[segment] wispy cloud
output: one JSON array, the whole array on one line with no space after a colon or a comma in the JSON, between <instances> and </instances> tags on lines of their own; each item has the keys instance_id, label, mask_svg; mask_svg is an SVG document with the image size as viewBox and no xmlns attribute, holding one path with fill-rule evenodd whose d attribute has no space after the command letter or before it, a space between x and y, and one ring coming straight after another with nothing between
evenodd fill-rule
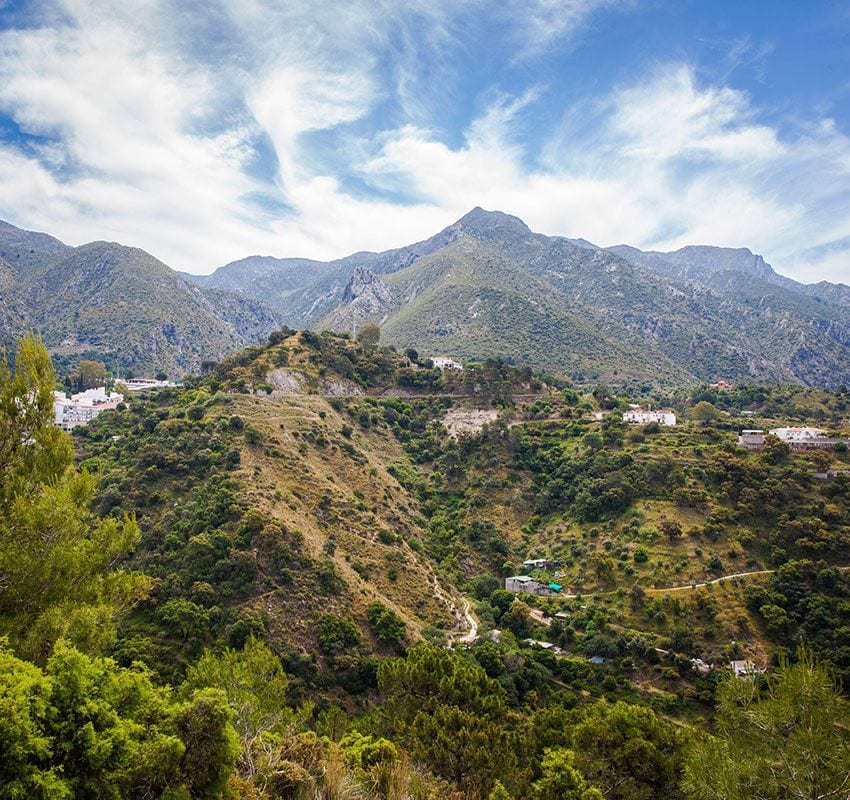
<instances>
[{"instance_id":1,"label":"wispy cloud","mask_svg":"<svg viewBox=\"0 0 850 800\"><path fill-rule=\"evenodd\" d=\"M550 77L539 79L532 65L556 50L571 47L599 14L633 9L633 3L610 0L531 0L495 4L486 0L355 0L320 4L305 0L234 0L197 4L165 0L59 0L35 5L24 17L28 24L0 30L0 112L9 118L8 134L0 134L0 217L55 233L73 243L107 237L144 247L175 267L204 271L252 252L323 257L398 245L427 236L478 204L515 213L543 232L668 248L694 242L753 247L796 275L848 280L843 250L829 245L850 235L850 141L828 117L789 124L782 131L768 122L751 96L720 78L706 80L694 65L682 60L646 68L626 82L556 101ZM460 64L495 53L494 62L520 65L468 86Z\"/></svg>"}]
</instances>

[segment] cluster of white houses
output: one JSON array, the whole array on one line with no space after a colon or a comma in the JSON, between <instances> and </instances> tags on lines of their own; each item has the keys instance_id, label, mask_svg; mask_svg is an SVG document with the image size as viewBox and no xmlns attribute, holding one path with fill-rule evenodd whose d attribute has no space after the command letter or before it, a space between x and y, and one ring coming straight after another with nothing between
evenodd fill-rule
<instances>
[{"instance_id":1,"label":"cluster of white houses","mask_svg":"<svg viewBox=\"0 0 850 800\"><path fill-rule=\"evenodd\" d=\"M631 424L642 425L653 423L671 427L676 425L676 416L674 412L670 410L659 410L645 409L639 406L634 406L623 413L623 421Z\"/></svg>"},{"instance_id":2,"label":"cluster of white houses","mask_svg":"<svg viewBox=\"0 0 850 800\"><path fill-rule=\"evenodd\" d=\"M748 429L742 430L737 439L738 445L748 450L759 451L765 447L767 434L773 436L785 443L791 448L797 450L832 449L841 444L850 444L847 439L830 437L825 430L811 427L780 427L766 431L759 429Z\"/></svg>"},{"instance_id":3,"label":"cluster of white houses","mask_svg":"<svg viewBox=\"0 0 850 800\"><path fill-rule=\"evenodd\" d=\"M78 426L86 425L98 416L102 411L116 408L125 398L122 393L107 390L106 387L95 387L69 396L59 391L54 391L54 423L67 432ZM120 379L120 385L130 392L137 392L176 385L171 382L145 378Z\"/></svg>"},{"instance_id":4,"label":"cluster of white houses","mask_svg":"<svg viewBox=\"0 0 850 800\"><path fill-rule=\"evenodd\" d=\"M62 392L54 392L54 423L64 430L69 431L78 426L87 424L97 417L102 411L115 408L124 400L124 396L116 392L108 392L105 387L97 387L74 394L69 397Z\"/></svg>"}]
</instances>

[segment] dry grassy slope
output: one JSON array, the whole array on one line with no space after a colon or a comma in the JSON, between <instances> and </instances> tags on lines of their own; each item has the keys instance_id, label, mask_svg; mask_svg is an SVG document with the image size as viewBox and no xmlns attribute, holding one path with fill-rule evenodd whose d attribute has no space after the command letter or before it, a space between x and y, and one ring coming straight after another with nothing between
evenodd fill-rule
<instances>
[{"instance_id":1,"label":"dry grassy slope","mask_svg":"<svg viewBox=\"0 0 850 800\"><path fill-rule=\"evenodd\" d=\"M455 621L449 609L432 595L433 575L426 559L409 546L420 539L421 531L416 502L386 470L390 463L407 460L397 442L386 432L354 432L349 440L342 435L343 418L320 396L287 397L249 396L236 396L232 410L263 433L263 447L244 447L239 478L249 502L288 529L301 532L307 554L316 559L327 558L329 538L337 543L330 558L347 588L323 599L318 609L315 596L308 596L299 589L298 575L291 590L280 591L252 600L254 609L267 611L272 621L272 635L281 634L304 645L314 645L315 621L321 612L343 613L363 621L368 604L376 599L390 606L405 620L414 639L426 624L451 629ZM378 539L382 532L400 540L390 545Z\"/></svg>"}]
</instances>

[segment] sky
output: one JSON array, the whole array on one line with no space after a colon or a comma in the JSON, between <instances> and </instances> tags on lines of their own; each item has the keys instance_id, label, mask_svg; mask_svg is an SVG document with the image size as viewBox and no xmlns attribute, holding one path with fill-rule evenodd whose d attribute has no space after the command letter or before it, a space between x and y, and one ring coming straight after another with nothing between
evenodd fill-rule
<instances>
[{"instance_id":1,"label":"sky","mask_svg":"<svg viewBox=\"0 0 850 800\"><path fill-rule=\"evenodd\" d=\"M784 274L808 282L827 280L850 283L850 1L804 0L293 0L0 0L0 218L25 228L46 231L74 245L101 238L144 248L175 268L201 274L250 254L330 259L361 250L382 250L427 238L477 206L517 215L538 232L667 251L694 243L751 248Z\"/></svg>"}]
</instances>

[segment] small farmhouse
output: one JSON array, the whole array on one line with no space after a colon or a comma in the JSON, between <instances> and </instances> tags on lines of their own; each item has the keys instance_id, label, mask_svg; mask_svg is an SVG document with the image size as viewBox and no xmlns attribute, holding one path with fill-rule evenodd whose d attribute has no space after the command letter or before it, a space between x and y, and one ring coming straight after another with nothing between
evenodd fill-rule
<instances>
[{"instance_id":1,"label":"small farmhouse","mask_svg":"<svg viewBox=\"0 0 850 800\"><path fill-rule=\"evenodd\" d=\"M463 370L463 365L459 362L450 358L444 357L435 357L431 359L435 368L442 370Z\"/></svg>"},{"instance_id":2,"label":"small farmhouse","mask_svg":"<svg viewBox=\"0 0 850 800\"><path fill-rule=\"evenodd\" d=\"M729 667L735 676L736 677L741 678L763 673L765 670L757 668L753 661L747 660L734 660L729 662Z\"/></svg>"},{"instance_id":3,"label":"small farmhouse","mask_svg":"<svg viewBox=\"0 0 850 800\"><path fill-rule=\"evenodd\" d=\"M737 445L748 450L758 451L764 448L766 439L765 431L757 429L746 429L741 431L737 438Z\"/></svg>"},{"instance_id":4,"label":"small farmhouse","mask_svg":"<svg viewBox=\"0 0 850 800\"><path fill-rule=\"evenodd\" d=\"M525 575L519 575L506 578L505 585L506 590L518 594L522 593L543 596L554 596L560 594L562 590L562 586L555 583L544 583L535 580L529 576Z\"/></svg>"},{"instance_id":5,"label":"small farmhouse","mask_svg":"<svg viewBox=\"0 0 850 800\"><path fill-rule=\"evenodd\" d=\"M623 413L623 421L632 424L643 425L653 423L666 426L676 426L676 415L671 411L662 411L646 410L640 407L635 407Z\"/></svg>"}]
</instances>

